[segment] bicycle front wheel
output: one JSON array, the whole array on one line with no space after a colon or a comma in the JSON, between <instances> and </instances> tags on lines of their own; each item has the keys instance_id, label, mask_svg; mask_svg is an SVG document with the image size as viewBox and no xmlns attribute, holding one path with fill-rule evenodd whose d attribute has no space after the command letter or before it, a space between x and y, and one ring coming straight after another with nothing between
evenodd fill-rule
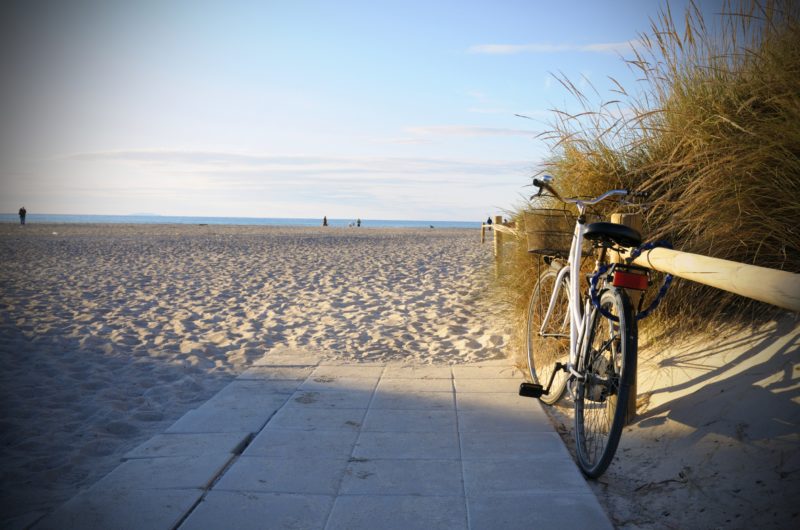
<instances>
[{"instance_id":1,"label":"bicycle front wheel","mask_svg":"<svg viewBox=\"0 0 800 530\"><path fill-rule=\"evenodd\" d=\"M552 267L541 275L532 292L528 309L526 331L526 347L529 371L532 381L546 387L554 371L556 362L567 363L569 355L569 317L569 284L568 275L564 276L558 289L554 306L546 323L545 319L558 278L558 270ZM549 394L541 396L540 400L547 404L553 404L563 395L567 379L567 373L559 370L555 375Z\"/></svg>"},{"instance_id":2,"label":"bicycle front wheel","mask_svg":"<svg viewBox=\"0 0 800 530\"><path fill-rule=\"evenodd\" d=\"M599 305L617 318L617 322L603 316L597 309L592 310L587 347L583 348L583 353L578 369L585 377L577 381L575 401L575 433L578 465L588 478L597 478L607 469L614 456L624 426L631 386L636 368L637 328L629 300L625 292L619 289L608 289L601 294Z\"/></svg>"}]
</instances>

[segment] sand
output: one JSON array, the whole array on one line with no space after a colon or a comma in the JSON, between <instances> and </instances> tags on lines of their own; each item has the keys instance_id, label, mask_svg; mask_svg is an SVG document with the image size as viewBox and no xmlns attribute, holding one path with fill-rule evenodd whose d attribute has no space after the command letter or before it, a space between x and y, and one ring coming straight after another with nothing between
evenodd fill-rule
<instances>
[{"instance_id":1,"label":"sand","mask_svg":"<svg viewBox=\"0 0 800 530\"><path fill-rule=\"evenodd\" d=\"M189 410L204 402L266 352L283 347L300 348L328 358L450 364L517 356L508 325L486 294L492 272L491 244L479 245L479 230L343 229L173 225L0 225L0 470L0 526L21 529L114 469L124 453L162 431ZM800 324L794 315L760 329L676 341L668 337L641 345L638 418L626 429L616 458L605 475L591 485L619 528L798 528L800 520ZM570 401L553 408L553 421L571 445Z\"/></svg>"},{"instance_id":2,"label":"sand","mask_svg":"<svg viewBox=\"0 0 800 530\"><path fill-rule=\"evenodd\" d=\"M667 337L640 343L637 417L623 432L616 458L603 476L590 483L616 526L621 529L752 528L788 529L800 527L800 320L797 315L787 315L760 328L738 331L721 328L715 336L702 335L675 340ZM569 448L574 451L572 402L563 400L549 411Z\"/></svg>"},{"instance_id":3,"label":"sand","mask_svg":"<svg viewBox=\"0 0 800 530\"><path fill-rule=\"evenodd\" d=\"M450 363L503 357L509 337L485 300L492 260L490 245L479 245L479 230L343 229L176 225L0 225L0 387L2 447L2 526L36 519L105 475L118 464L121 455L163 430L190 409L195 408L270 349L289 346L340 359Z\"/></svg>"}]
</instances>

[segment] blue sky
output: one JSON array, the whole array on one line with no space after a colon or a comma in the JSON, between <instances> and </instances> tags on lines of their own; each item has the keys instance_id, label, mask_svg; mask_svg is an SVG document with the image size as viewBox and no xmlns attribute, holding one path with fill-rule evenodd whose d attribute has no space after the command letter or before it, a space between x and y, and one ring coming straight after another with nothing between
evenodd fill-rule
<instances>
[{"instance_id":1,"label":"blue sky","mask_svg":"<svg viewBox=\"0 0 800 530\"><path fill-rule=\"evenodd\" d=\"M619 54L630 57L628 44L648 29L663 3L655 0L581 1L288 1L43 1L5 2L0 10L3 131L0 137L0 212L14 212L23 204L33 213L124 214L147 212L168 215L475 220L517 204L549 147L537 135L546 129L552 108L571 110L575 104L552 76L560 72L578 84L593 83L603 97L611 97L609 75L631 88L636 82ZM681 14L686 2L671 2L672 11Z\"/></svg>"}]
</instances>

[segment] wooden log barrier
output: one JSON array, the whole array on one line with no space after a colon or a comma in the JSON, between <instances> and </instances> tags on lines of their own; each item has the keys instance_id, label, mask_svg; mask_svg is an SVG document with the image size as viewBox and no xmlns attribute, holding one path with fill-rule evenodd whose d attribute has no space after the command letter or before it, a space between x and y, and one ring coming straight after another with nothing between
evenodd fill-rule
<instances>
[{"instance_id":1,"label":"wooden log barrier","mask_svg":"<svg viewBox=\"0 0 800 530\"><path fill-rule=\"evenodd\" d=\"M638 265L686 279L780 307L795 312L800 312L800 274L772 269L663 248L656 248L642 253L633 263Z\"/></svg>"}]
</instances>

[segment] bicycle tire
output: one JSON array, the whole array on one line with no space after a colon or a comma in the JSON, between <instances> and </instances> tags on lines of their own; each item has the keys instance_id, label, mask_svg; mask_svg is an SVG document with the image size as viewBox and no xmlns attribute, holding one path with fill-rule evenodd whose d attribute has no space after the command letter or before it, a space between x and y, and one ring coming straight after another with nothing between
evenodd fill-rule
<instances>
[{"instance_id":1,"label":"bicycle tire","mask_svg":"<svg viewBox=\"0 0 800 530\"><path fill-rule=\"evenodd\" d=\"M630 302L624 290L613 288L601 292L600 305L619 318L619 322L615 322L601 315L597 309L592 310L587 347L583 348L582 357L577 370L586 376L576 382L575 403L575 432L577 461L582 472L589 478L596 478L603 474L613 459L624 427L631 387L636 368L637 342L637 327Z\"/></svg>"},{"instance_id":2,"label":"bicycle tire","mask_svg":"<svg viewBox=\"0 0 800 530\"><path fill-rule=\"evenodd\" d=\"M568 275L564 276L557 300L547 328L540 335L542 320L546 314L559 272L556 268L550 268L543 273L535 285L529 300L526 327L526 349L529 373L532 381L546 387L554 370L556 362L567 363L569 356L569 282ZM566 372L560 371L555 376L549 393L540 397L541 401L547 404L554 404L563 395L568 377Z\"/></svg>"}]
</instances>

